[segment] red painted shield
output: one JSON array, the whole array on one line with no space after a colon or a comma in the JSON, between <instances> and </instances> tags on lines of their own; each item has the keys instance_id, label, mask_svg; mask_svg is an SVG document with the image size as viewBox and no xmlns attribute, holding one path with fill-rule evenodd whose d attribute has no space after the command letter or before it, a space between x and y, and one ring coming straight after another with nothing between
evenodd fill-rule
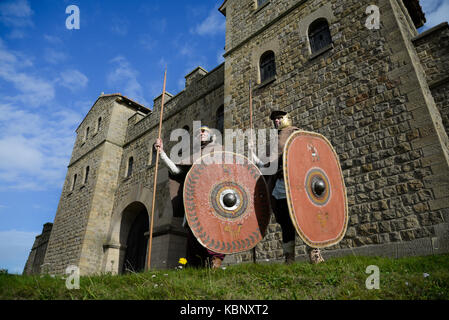
<instances>
[{"instance_id":1,"label":"red painted shield","mask_svg":"<svg viewBox=\"0 0 449 320\"><path fill-rule=\"evenodd\" d=\"M268 188L265 181L258 168L243 156L228 152L215 152L212 156L216 163L211 162L211 155L204 156L195 163L187 174L184 186L184 202L187 221L194 235L203 246L215 252L229 254L246 251L252 248L263 239L270 219L270 209Z\"/></svg>"},{"instance_id":2,"label":"red painted shield","mask_svg":"<svg viewBox=\"0 0 449 320\"><path fill-rule=\"evenodd\" d=\"M337 155L328 140L320 134L306 131L295 131L288 139L284 147L283 162L284 180L291 219L299 235L307 245L316 248L321 248L335 245L345 236L348 220L348 213L346 193L343 176Z\"/></svg>"}]
</instances>

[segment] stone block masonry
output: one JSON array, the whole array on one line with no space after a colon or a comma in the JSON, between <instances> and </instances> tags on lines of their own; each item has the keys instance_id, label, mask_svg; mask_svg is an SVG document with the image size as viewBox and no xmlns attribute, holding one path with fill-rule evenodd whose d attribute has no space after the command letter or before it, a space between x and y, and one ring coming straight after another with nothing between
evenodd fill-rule
<instances>
[{"instance_id":1,"label":"stone block masonry","mask_svg":"<svg viewBox=\"0 0 449 320\"><path fill-rule=\"evenodd\" d=\"M273 50L276 58L276 79L267 85L256 88L253 93L255 109L254 124L256 128L270 127L269 114L273 108L289 111L296 126L325 135L332 143L340 157L348 194L350 223L347 234L340 244L325 251L336 253L348 249L355 252L368 252L364 248L389 247L392 256L397 256L402 252L426 254L433 254L432 239L438 237L437 226L449 227L444 215L448 207L449 191L449 175L447 151L447 135L442 124L440 112L444 109L435 104L423 66L416 49L421 40L413 40L418 34L402 1L380 1L333 1L272 1L260 10L251 9L251 1L226 1L227 33L225 72L225 126L235 128L249 127L247 109L240 107L246 104L248 93L243 89L248 81L259 82L258 63L263 50ZM332 39L332 48L317 55L311 55L307 35L308 24L318 18L327 19ZM445 74L446 60L449 56L445 42L433 41L442 47L429 49L433 54L426 56L437 74ZM280 243L268 235L256 251L257 259L280 259L282 252ZM381 12L381 28L370 30L365 27L366 6L376 4ZM425 246L418 250L406 250L402 243L414 243L428 238ZM304 257L304 244L297 238L297 255ZM240 255L234 261L250 261L249 255ZM438 96L440 105L448 100ZM435 35L436 39L445 39L446 35ZM279 233L280 229L272 228L272 232Z\"/></svg>"},{"instance_id":2,"label":"stone block masonry","mask_svg":"<svg viewBox=\"0 0 449 320\"><path fill-rule=\"evenodd\" d=\"M349 254L376 255L395 257L449 252L449 98L448 94L449 30L446 22L419 35L416 29L423 17L417 0L409 1L406 7L401 0L269 0L260 8L255 0L225 0L219 10L226 15L225 62L209 72L199 66L186 76L186 89L175 95L166 92L162 135L166 152L177 142L169 142L171 130L186 127L191 135L193 120L214 128L224 122L224 128L237 129L249 128L249 81L253 84L253 122L255 128L272 128L269 113L275 108L289 112L295 126L323 134L335 148L340 160L348 196L349 223L346 235L339 244L323 251L324 258ZM161 95L155 99L152 111L120 94L101 95L77 129L77 136L63 189L43 261L44 268L40 266L43 253L37 254L38 238L27 263L26 272L38 272L39 268L54 273L62 273L69 264L79 265L83 274L124 272L125 258L141 249L129 230L140 230L133 224L140 216L151 213L155 154L151 148L157 136ZM153 233L152 267L157 268L172 268L185 253L186 230L181 226L183 217L174 211L169 195L167 168L159 166ZM283 256L280 227L272 216L266 237L253 250L225 257L225 264L258 261L280 261ZM308 27L318 19L327 21L332 42L320 51L312 53ZM267 50L274 53L276 76L261 82L260 59ZM380 29L366 29L366 7L377 5L380 13ZM305 244L296 237L297 260L307 259ZM90 174L85 182L87 166Z\"/></svg>"}]
</instances>

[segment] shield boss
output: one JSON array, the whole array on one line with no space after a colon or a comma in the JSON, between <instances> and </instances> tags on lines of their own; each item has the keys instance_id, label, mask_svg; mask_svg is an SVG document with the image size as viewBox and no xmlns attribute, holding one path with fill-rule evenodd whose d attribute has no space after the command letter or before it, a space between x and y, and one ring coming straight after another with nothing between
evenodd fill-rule
<instances>
[{"instance_id":1,"label":"shield boss","mask_svg":"<svg viewBox=\"0 0 449 320\"><path fill-rule=\"evenodd\" d=\"M184 188L184 202L187 221L194 235L203 246L215 252L229 254L246 251L252 248L263 239L270 219L270 208L268 190L266 183L258 168L243 156L229 152L220 151L200 158L192 167L186 177Z\"/></svg>"}]
</instances>

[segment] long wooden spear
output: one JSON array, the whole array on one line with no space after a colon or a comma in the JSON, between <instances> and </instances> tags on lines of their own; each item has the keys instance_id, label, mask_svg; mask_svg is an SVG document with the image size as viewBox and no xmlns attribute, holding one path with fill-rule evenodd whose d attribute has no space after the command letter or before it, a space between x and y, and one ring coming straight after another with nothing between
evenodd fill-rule
<instances>
[{"instance_id":1,"label":"long wooden spear","mask_svg":"<svg viewBox=\"0 0 449 320\"><path fill-rule=\"evenodd\" d=\"M159 149L157 149L155 167L153 190L152 205L149 237L147 265L147 269L149 270L151 266L152 239L153 229L154 214L155 204L155 199L157 183L158 169L159 158L160 154L159 153ZM166 80L167 68L165 68L163 87L160 114L158 134L158 139L161 139L161 134L163 115L164 102L166 85Z\"/></svg>"},{"instance_id":2,"label":"long wooden spear","mask_svg":"<svg viewBox=\"0 0 449 320\"><path fill-rule=\"evenodd\" d=\"M253 134L253 119L252 96L252 83L250 79L249 82L249 110L250 128L250 132L251 146L254 147ZM253 253L253 263L256 263L256 247L254 247L252 251Z\"/></svg>"}]
</instances>

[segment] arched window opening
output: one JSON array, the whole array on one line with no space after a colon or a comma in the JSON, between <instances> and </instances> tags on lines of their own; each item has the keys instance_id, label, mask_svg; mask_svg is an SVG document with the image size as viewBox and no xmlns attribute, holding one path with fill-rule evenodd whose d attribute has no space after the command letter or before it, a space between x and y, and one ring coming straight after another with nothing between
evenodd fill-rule
<instances>
[{"instance_id":1,"label":"arched window opening","mask_svg":"<svg viewBox=\"0 0 449 320\"><path fill-rule=\"evenodd\" d=\"M222 105L217 109L216 116L216 129L220 131L223 135L224 127L224 106Z\"/></svg>"},{"instance_id":2,"label":"arched window opening","mask_svg":"<svg viewBox=\"0 0 449 320\"><path fill-rule=\"evenodd\" d=\"M85 141L89 140L88 139L89 133L90 128L88 127L87 126L85 133Z\"/></svg>"},{"instance_id":3,"label":"arched window opening","mask_svg":"<svg viewBox=\"0 0 449 320\"><path fill-rule=\"evenodd\" d=\"M332 41L328 23L326 19L322 18L316 20L310 25L308 34L311 48L312 54L317 52L331 45Z\"/></svg>"},{"instance_id":4,"label":"arched window opening","mask_svg":"<svg viewBox=\"0 0 449 320\"><path fill-rule=\"evenodd\" d=\"M72 185L71 190L72 192L75 188L77 178L77 174L76 173L73 177Z\"/></svg>"},{"instance_id":5,"label":"arched window opening","mask_svg":"<svg viewBox=\"0 0 449 320\"><path fill-rule=\"evenodd\" d=\"M101 128L101 125L102 119L103 118L99 117L97 123L97 132L99 132Z\"/></svg>"},{"instance_id":6,"label":"arched window opening","mask_svg":"<svg viewBox=\"0 0 449 320\"><path fill-rule=\"evenodd\" d=\"M190 134L190 127L187 125L183 126L183 129L187 131L184 134L188 136L189 138ZM182 150L181 148L178 152L178 157L182 157L183 148ZM190 141L190 140L191 139L187 140Z\"/></svg>"},{"instance_id":7,"label":"arched window opening","mask_svg":"<svg viewBox=\"0 0 449 320\"><path fill-rule=\"evenodd\" d=\"M150 161L151 159L150 163L150 167L151 166L155 165L157 156L157 152L156 149L152 148L151 156Z\"/></svg>"},{"instance_id":8,"label":"arched window opening","mask_svg":"<svg viewBox=\"0 0 449 320\"><path fill-rule=\"evenodd\" d=\"M269 1L267 0L257 0L257 8L259 8L265 4L265 3Z\"/></svg>"},{"instance_id":9,"label":"arched window opening","mask_svg":"<svg viewBox=\"0 0 449 320\"><path fill-rule=\"evenodd\" d=\"M124 262L119 268L119 272L127 273L130 272L141 272L145 270L147 260L149 232L149 217L148 212L143 204L139 202L134 202L126 207L122 215L120 231L120 243L125 250L120 250L119 255L122 257L117 260Z\"/></svg>"},{"instance_id":10,"label":"arched window opening","mask_svg":"<svg viewBox=\"0 0 449 320\"><path fill-rule=\"evenodd\" d=\"M133 167L133 157L130 157L128 160L128 168L126 177L130 177L132 175Z\"/></svg>"},{"instance_id":11,"label":"arched window opening","mask_svg":"<svg viewBox=\"0 0 449 320\"><path fill-rule=\"evenodd\" d=\"M274 52L272 51L268 51L263 54L262 55L260 59L260 79L261 83L262 83L270 79L275 77L276 73L275 56Z\"/></svg>"},{"instance_id":12,"label":"arched window opening","mask_svg":"<svg viewBox=\"0 0 449 320\"><path fill-rule=\"evenodd\" d=\"M88 165L85 170L84 184L86 184L88 181L89 174L90 168Z\"/></svg>"}]
</instances>

